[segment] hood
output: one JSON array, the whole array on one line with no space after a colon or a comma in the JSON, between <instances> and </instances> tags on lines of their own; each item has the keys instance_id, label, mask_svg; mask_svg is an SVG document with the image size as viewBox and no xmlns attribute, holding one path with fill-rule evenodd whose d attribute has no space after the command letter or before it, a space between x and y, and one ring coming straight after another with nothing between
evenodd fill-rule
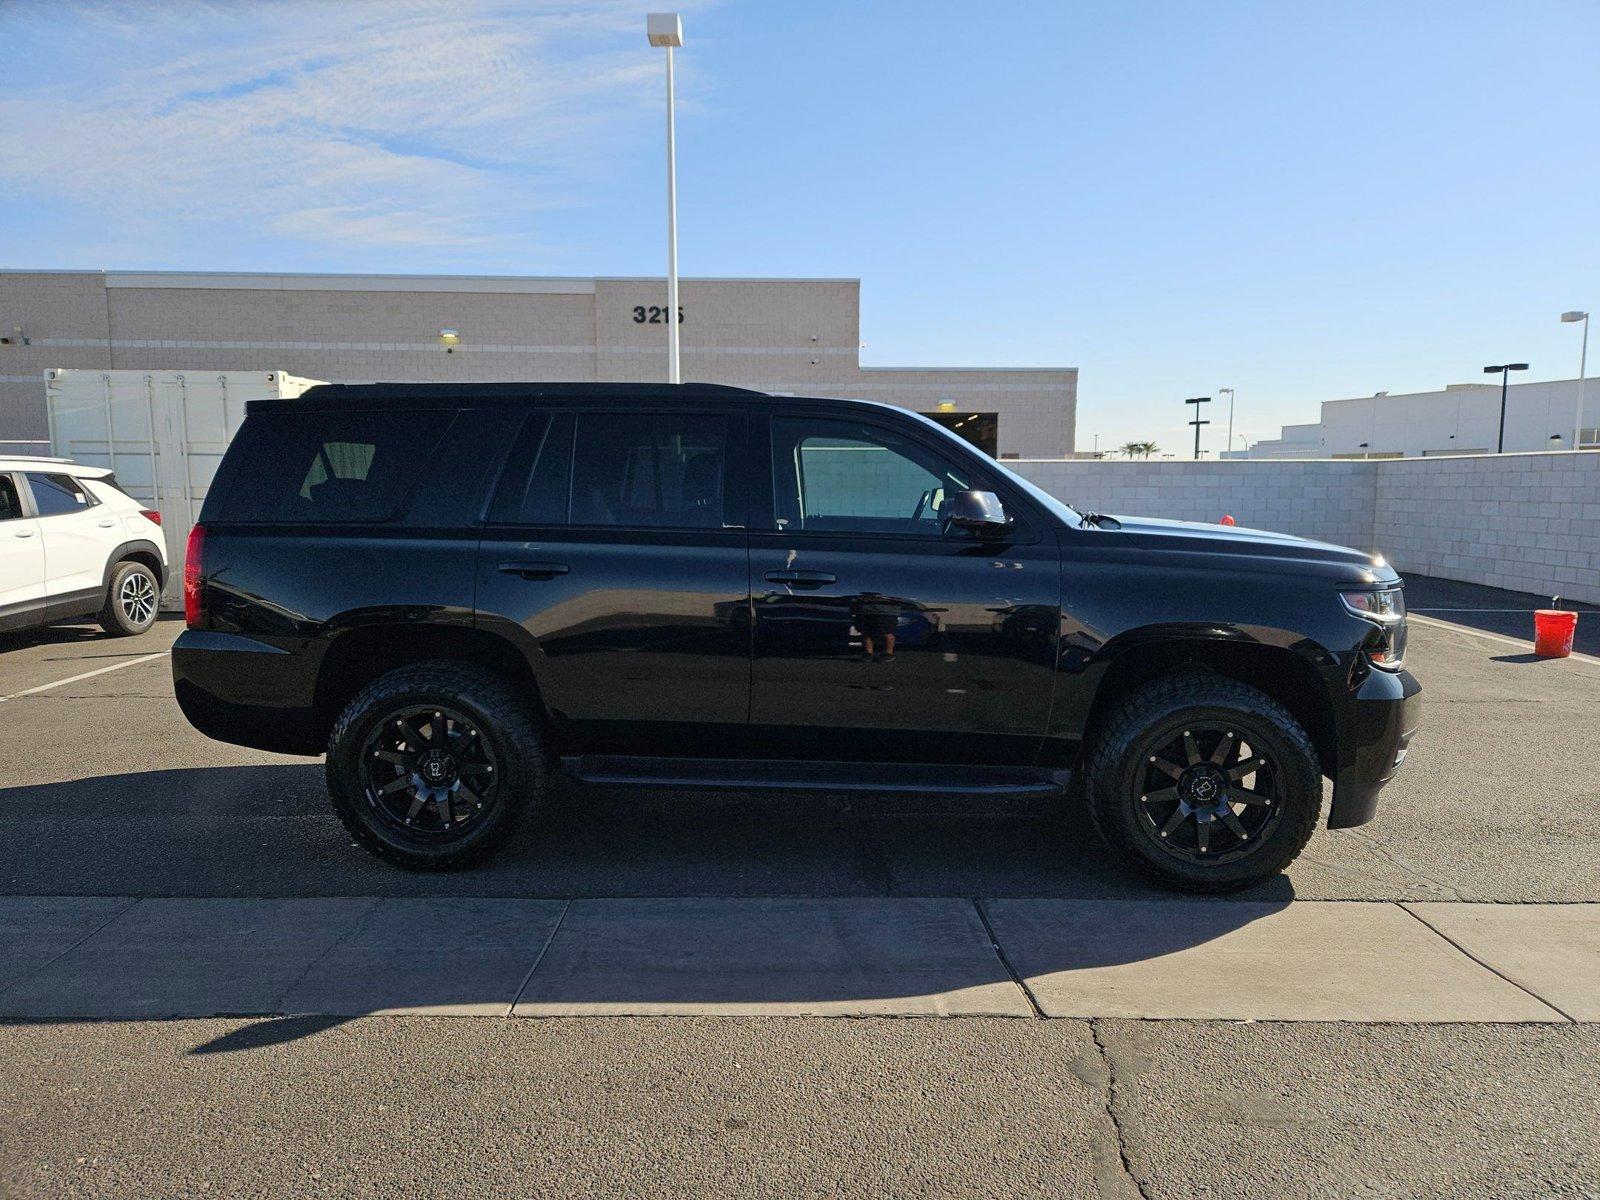
<instances>
[{"instance_id":1,"label":"hood","mask_svg":"<svg viewBox=\"0 0 1600 1200\"><path fill-rule=\"evenodd\" d=\"M1136 540L1139 545L1154 550L1225 554L1280 560L1287 564L1323 564L1354 568L1364 576L1366 582L1386 582L1399 578L1382 556L1335 544L1264 530L1197 522L1120 515L1111 518L1120 524L1120 530L1107 530Z\"/></svg>"}]
</instances>

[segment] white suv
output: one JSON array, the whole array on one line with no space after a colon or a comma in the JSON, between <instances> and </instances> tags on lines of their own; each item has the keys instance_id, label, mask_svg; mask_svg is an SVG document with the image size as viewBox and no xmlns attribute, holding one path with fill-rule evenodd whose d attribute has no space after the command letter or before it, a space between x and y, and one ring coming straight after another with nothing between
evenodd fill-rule
<instances>
[{"instance_id":1,"label":"white suv","mask_svg":"<svg viewBox=\"0 0 1600 1200\"><path fill-rule=\"evenodd\" d=\"M158 514L122 492L110 470L79 465L64 459L0 456L0 630L10 630L93 615L109 634L124 636L145 632L154 622L167 571L167 556Z\"/></svg>"}]
</instances>

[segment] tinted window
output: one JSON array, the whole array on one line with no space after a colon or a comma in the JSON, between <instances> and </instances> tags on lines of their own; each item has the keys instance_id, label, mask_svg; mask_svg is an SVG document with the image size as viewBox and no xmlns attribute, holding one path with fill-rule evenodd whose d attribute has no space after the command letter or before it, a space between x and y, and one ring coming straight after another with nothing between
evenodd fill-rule
<instances>
[{"instance_id":1,"label":"tinted window","mask_svg":"<svg viewBox=\"0 0 1600 1200\"><path fill-rule=\"evenodd\" d=\"M587 413L578 415L572 467L571 522L576 525L640 527L722 528L725 522L725 485L728 435L726 418L692 414Z\"/></svg>"},{"instance_id":2,"label":"tinted window","mask_svg":"<svg viewBox=\"0 0 1600 1200\"><path fill-rule=\"evenodd\" d=\"M804 531L887 533L941 536L940 510L947 494L978 486L971 472L918 443L877 427L846 421L804 418L778 418L773 421L774 507L781 528Z\"/></svg>"},{"instance_id":3,"label":"tinted window","mask_svg":"<svg viewBox=\"0 0 1600 1200\"><path fill-rule=\"evenodd\" d=\"M399 411L375 413L275 413L250 416L233 452L240 458L221 519L246 522L337 523L385 521L395 516L455 415L450 411Z\"/></svg>"},{"instance_id":4,"label":"tinted window","mask_svg":"<svg viewBox=\"0 0 1600 1200\"><path fill-rule=\"evenodd\" d=\"M548 525L568 524L574 417L571 413L552 415L535 413L529 416L507 461L490 508L490 521L497 523Z\"/></svg>"},{"instance_id":5,"label":"tinted window","mask_svg":"<svg viewBox=\"0 0 1600 1200\"><path fill-rule=\"evenodd\" d=\"M78 482L67 475L36 473L29 472L27 476L35 501L39 516L43 517L81 511L97 503Z\"/></svg>"},{"instance_id":6,"label":"tinted window","mask_svg":"<svg viewBox=\"0 0 1600 1200\"><path fill-rule=\"evenodd\" d=\"M21 504L15 484L9 476L0 475L0 521L16 519L22 516Z\"/></svg>"}]
</instances>

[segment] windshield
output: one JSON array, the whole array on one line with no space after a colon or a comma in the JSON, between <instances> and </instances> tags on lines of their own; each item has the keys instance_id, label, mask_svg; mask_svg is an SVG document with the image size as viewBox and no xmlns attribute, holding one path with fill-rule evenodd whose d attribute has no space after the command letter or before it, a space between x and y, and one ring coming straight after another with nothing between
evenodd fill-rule
<instances>
[{"instance_id":1,"label":"windshield","mask_svg":"<svg viewBox=\"0 0 1600 1200\"><path fill-rule=\"evenodd\" d=\"M998 461L991 461L990 466L999 470L1011 482L1026 493L1054 516L1069 526L1077 526L1083 522L1083 514L1050 494ZM972 444L947 428L919 413L910 414L942 437L956 443L969 450L973 449Z\"/></svg>"}]
</instances>

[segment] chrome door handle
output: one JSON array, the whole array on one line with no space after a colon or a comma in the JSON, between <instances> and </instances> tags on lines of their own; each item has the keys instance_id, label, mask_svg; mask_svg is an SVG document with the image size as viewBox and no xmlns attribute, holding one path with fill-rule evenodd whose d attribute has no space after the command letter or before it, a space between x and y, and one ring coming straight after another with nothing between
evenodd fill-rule
<instances>
[{"instance_id":1,"label":"chrome door handle","mask_svg":"<svg viewBox=\"0 0 1600 1200\"><path fill-rule=\"evenodd\" d=\"M507 561L499 563L498 570L502 573L513 575L529 581L545 580L569 573L570 568L564 563L541 561Z\"/></svg>"},{"instance_id":2,"label":"chrome door handle","mask_svg":"<svg viewBox=\"0 0 1600 1200\"><path fill-rule=\"evenodd\" d=\"M837 577L833 573L820 571L798 570L776 570L767 573L763 578L768 582L785 584L796 587L818 587L837 582Z\"/></svg>"}]
</instances>

